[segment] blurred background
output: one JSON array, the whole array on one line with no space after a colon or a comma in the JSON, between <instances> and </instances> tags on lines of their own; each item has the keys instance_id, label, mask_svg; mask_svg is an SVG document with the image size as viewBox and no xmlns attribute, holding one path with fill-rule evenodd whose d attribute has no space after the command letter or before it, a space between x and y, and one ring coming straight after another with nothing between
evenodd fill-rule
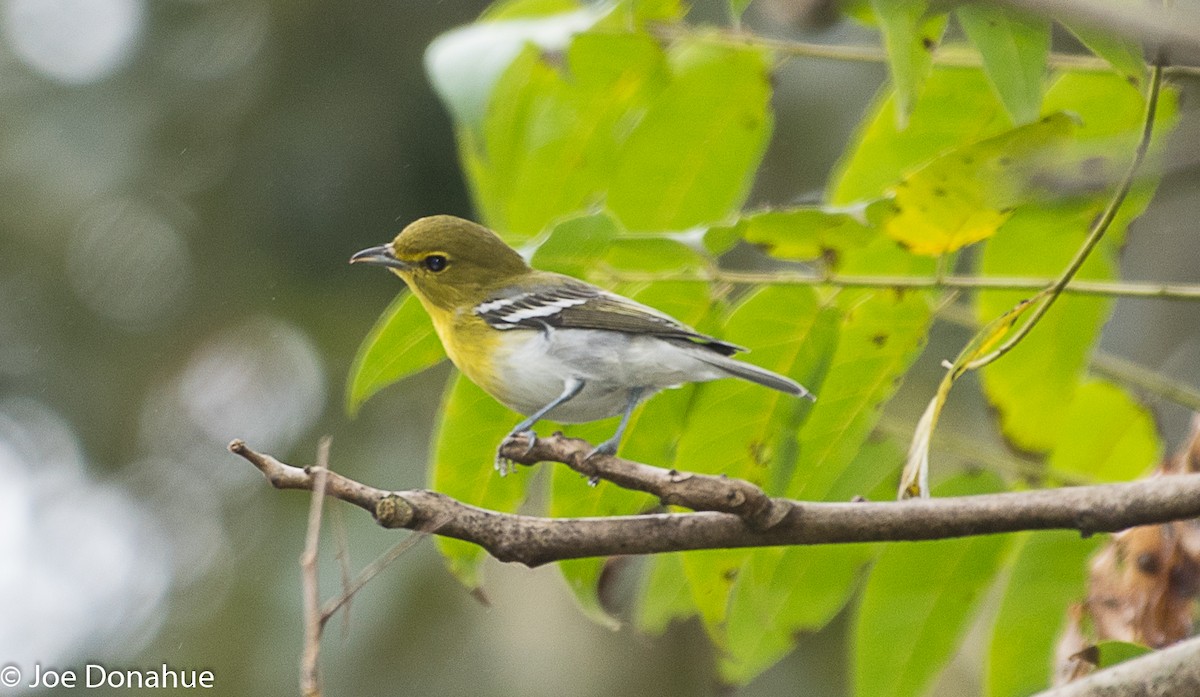
<instances>
[{"instance_id":1,"label":"blurred background","mask_svg":"<svg viewBox=\"0 0 1200 697\"><path fill-rule=\"evenodd\" d=\"M352 422L342 410L344 380L357 345L400 286L389 275L346 265L351 252L386 241L415 217L436 213L473 215L456 159L451 123L423 75L422 54L432 37L477 17L485 2L254 0L0 0L0 446L0 666L74 668L93 660L110 667L209 669L221 694L289 694L295 689L301 640L299 574L307 496L272 491L251 467L224 449L233 437L299 465L312 461L319 436L333 435L333 468L381 488L422 487L428 438L447 370L444 366L383 392ZM327 694L444 693L552 695L705 694L716 692L709 646L698 623L674 627L660 638L601 628L579 614L555 571L490 564L482 603L446 574L430 544L421 544L355 598L348 623L331 621L322 648ZM776 135L754 194L753 205L816 199L835 158L886 75L883 65L808 61L786 63L778 78ZM1198 132L1193 93L1184 92L1183 117L1158 200L1132 233L1123 271L1128 278L1197 282L1200 236L1196 236ZM1119 302L1103 348L1191 385L1200 384L1200 303ZM840 621L737 694L839 694L844 688ZM768 34L832 41L875 42L874 34L853 26L815 27L787 14L788 3L754 4L746 19ZM912 422L966 331L941 328L898 404ZM328 511L344 521L353 568L359 568L400 538L353 509ZM988 427L983 404L966 396L950 421L970 432ZM1168 404L1153 404L1170 443L1182 435L1188 414ZM725 22L722 3L698 3L695 20ZM337 565L328 557L321 566L326 597L337 591ZM969 658L943 681L978 680Z\"/></svg>"}]
</instances>

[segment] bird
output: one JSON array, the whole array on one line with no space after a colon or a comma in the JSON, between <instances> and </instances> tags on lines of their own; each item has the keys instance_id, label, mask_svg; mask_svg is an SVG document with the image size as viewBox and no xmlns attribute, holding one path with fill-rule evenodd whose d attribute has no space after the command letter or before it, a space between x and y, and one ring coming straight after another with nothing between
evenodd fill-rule
<instances>
[{"instance_id":1,"label":"bird","mask_svg":"<svg viewBox=\"0 0 1200 697\"><path fill-rule=\"evenodd\" d=\"M355 252L349 262L384 266L402 279L424 308L451 362L469 379L502 404L527 417L514 426L498 446L494 466L504 477L510 464L502 454L506 446L524 434L530 452L538 440L532 426L544 418L563 423L583 423L621 415L616 432L587 455L616 454L635 407L659 391L689 383L734 377L815 402L815 395L793 379L731 357L747 349L702 333L658 310L573 277L532 268L521 255L487 227L459 217L435 214L412 221L389 243Z\"/></svg>"}]
</instances>

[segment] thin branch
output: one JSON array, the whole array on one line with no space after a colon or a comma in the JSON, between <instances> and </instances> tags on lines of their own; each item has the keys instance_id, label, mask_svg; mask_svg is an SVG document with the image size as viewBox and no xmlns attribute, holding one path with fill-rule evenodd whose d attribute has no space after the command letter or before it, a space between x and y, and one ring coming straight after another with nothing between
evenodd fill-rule
<instances>
[{"instance_id":1,"label":"thin branch","mask_svg":"<svg viewBox=\"0 0 1200 697\"><path fill-rule=\"evenodd\" d=\"M767 37L747 32L713 31L696 32L682 26L661 26L654 30L655 35L667 40L687 38L717 45L736 47L753 46L767 49L788 58L810 58L831 61L887 64L889 58L880 44L860 44L856 45L819 43ZM1052 69L1093 72L1108 72L1114 69L1107 61L1094 55L1053 52L1047 56L1048 67ZM933 65L950 67L982 68L983 62L978 51L966 46L943 45L930 55ZM1169 76L1200 76L1200 69L1192 66L1172 66L1166 70Z\"/></svg>"},{"instance_id":2,"label":"thin branch","mask_svg":"<svg viewBox=\"0 0 1200 697\"><path fill-rule=\"evenodd\" d=\"M1151 71L1151 78L1147 96L1142 133L1132 160L1116 191L1103 212L1093 224L1086 239L1055 284L1042 293L1046 295L1035 308L1028 320L998 347L989 353L966 364L963 370L976 370L993 362L1015 348L1042 318L1069 284L1108 230L1131 189L1151 144L1162 79L1162 67L1156 64Z\"/></svg>"},{"instance_id":3,"label":"thin branch","mask_svg":"<svg viewBox=\"0 0 1200 697\"><path fill-rule=\"evenodd\" d=\"M305 546L300 561L302 584L304 627L304 644L300 667L300 693L306 697L319 697L321 693L319 674L319 653L322 624L320 617L320 607L317 562L323 504L327 490L330 438L322 438L318 447L317 465L311 472L312 493L308 517Z\"/></svg>"},{"instance_id":4,"label":"thin branch","mask_svg":"<svg viewBox=\"0 0 1200 697\"><path fill-rule=\"evenodd\" d=\"M320 622L322 626L341 608L348 605L350 600L370 581L418 543L428 536L423 533L415 533L409 537L394 545L361 570L359 574L351 581L347 581L342 594L329 600L322 606L320 614Z\"/></svg>"},{"instance_id":5,"label":"thin branch","mask_svg":"<svg viewBox=\"0 0 1200 697\"><path fill-rule=\"evenodd\" d=\"M1200 412L1200 390L1167 377L1155 371L1115 355L1097 352L1092 359L1092 368L1097 374L1124 382L1148 393L1183 406L1194 412Z\"/></svg>"},{"instance_id":6,"label":"thin branch","mask_svg":"<svg viewBox=\"0 0 1200 697\"><path fill-rule=\"evenodd\" d=\"M788 285L943 290L952 289L999 290L1042 290L1053 287L1060 279L1048 278L971 276L962 275L925 276L884 276L842 275L830 272L819 274L788 272L749 272L713 269L700 272L683 272L671 273L610 270L602 272L606 279L618 282L687 281L757 285ZM1068 294L1175 300L1200 300L1200 284L1157 283L1153 282L1071 280L1061 291Z\"/></svg>"},{"instance_id":7,"label":"thin branch","mask_svg":"<svg viewBox=\"0 0 1200 697\"><path fill-rule=\"evenodd\" d=\"M1097 374L1118 381L1154 396L1177 404L1195 412L1200 412L1200 390L1167 377L1151 369L1115 355L1098 350L1093 352L1090 361L1090 368ZM944 307L936 314L941 318L951 323L968 329L976 330L981 326L970 309L960 304L952 304Z\"/></svg>"},{"instance_id":8,"label":"thin branch","mask_svg":"<svg viewBox=\"0 0 1200 697\"><path fill-rule=\"evenodd\" d=\"M1076 24L1135 42L1144 47L1150 55L1169 58L1170 62L1194 64L1200 59L1200 17L1193 11L1168 4L1164 7L1149 3L1114 2L1102 0L993 0L993 4L1002 5L1051 20Z\"/></svg>"},{"instance_id":9,"label":"thin branch","mask_svg":"<svg viewBox=\"0 0 1200 697\"><path fill-rule=\"evenodd\" d=\"M1085 535L1200 516L1200 474L1164 477L1129 483L897 502L813 503L775 498L770 503L784 512L777 523L764 529L749 525L742 516L724 512L668 513L592 518L545 518L487 511L428 490L385 491L329 471L325 476L326 494L366 509L385 527L426 531L478 544L500 561L515 561L531 567L565 559L706 549L880 541L915 541L1041 529L1074 529ZM687 500L705 500L713 481L695 476L678 481L678 473L599 455L590 461L594 476L632 477L640 491L653 491L664 482L687 491L680 495ZM276 488L313 490L317 470L289 466L268 455L257 453L238 440L229 445L230 450L255 465ZM553 445L571 457L581 445ZM742 487L734 483L726 491L726 498L736 499ZM570 440L555 436L544 440Z\"/></svg>"},{"instance_id":10,"label":"thin branch","mask_svg":"<svg viewBox=\"0 0 1200 697\"><path fill-rule=\"evenodd\" d=\"M1029 459L1024 459L1001 449L982 446L978 439L942 429L934 432L932 444L936 449L948 452L962 461L1008 473L1027 482L1050 482L1064 486L1078 486L1086 484L1087 480L1080 476L1051 469L1045 463ZM887 436L900 439L910 438L915 426L910 422L884 415L876 425L876 431Z\"/></svg>"},{"instance_id":11,"label":"thin branch","mask_svg":"<svg viewBox=\"0 0 1200 697\"><path fill-rule=\"evenodd\" d=\"M351 565L349 554L349 546L344 515L341 507L334 507L332 511L332 526L335 545L335 556L339 567L346 609L343 615L343 638L348 638L350 613L349 601L354 594L349 590L352 586ZM322 629L329 617L323 608L320 618Z\"/></svg>"},{"instance_id":12,"label":"thin branch","mask_svg":"<svg viewBox=\"0 0 1200 697\"><path fill-rule=\"evenodd\" d=\"M1035 697L1160 697L1200 695L1200 637L1194 637L1169 647L1151 652L1089 675L1079 680L1039 693Z\"/></svg>"}]
</instances>

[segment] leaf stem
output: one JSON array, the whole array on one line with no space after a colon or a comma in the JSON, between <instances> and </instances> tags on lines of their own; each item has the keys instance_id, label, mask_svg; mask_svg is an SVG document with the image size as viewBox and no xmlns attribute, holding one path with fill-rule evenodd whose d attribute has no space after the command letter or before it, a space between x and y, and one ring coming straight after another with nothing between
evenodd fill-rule
<instances>
[{"instance_id":1,"label":"leaf stem","mask_svg":"<svg viewBox=\"0 0 1200 697\"><path fill-rule=\"evenodd\" d=\"M1057 281L1041 293L1042 299L1029 318L1015 333L993 351L966 364L965 370L975 370L991 363L1015 348L1042 318L1071 282L1088 257L1098 244L1111 225L1132 187L1137 173L1144 161L1151 142L1162 78L1162 66L1156 64L1152 68L1141 137L1129 167L1119 186L1100 217L1096 219L1083 244Z\"/></svg>"}]
</instances>

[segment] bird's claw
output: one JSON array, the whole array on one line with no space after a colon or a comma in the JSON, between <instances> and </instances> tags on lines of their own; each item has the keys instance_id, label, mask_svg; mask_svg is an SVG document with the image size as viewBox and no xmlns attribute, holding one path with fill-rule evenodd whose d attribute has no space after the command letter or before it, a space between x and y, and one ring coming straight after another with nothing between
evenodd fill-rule
<instances>
[{"instance_id":1,"label":"bird's claw","mask_svg":"<svg viewBox=\"0 0 1200 697\"><path fill-rule=\"evenodd\" d=\"M505 477L509 473L515 471L515 462L502 454L505 448L511 444L515 443L518 437L524 435L528 443L523 455L527 456L534 448L537 442L537 434L531 430L509 433L501 442L497 449L494 465L495 469L501 477Z\"/></svg>"},{"instance_id":2,"label":"bird's claw","mask_svg":"<svg viewBox=\"0 0 1200 697\"><path fill-rule=\"evenodd\" d=\"M585 462L591 460L594 456L599 455L615 456L617 449L617 443L610 440L601 443L595 447L585 456L584 460Z\"/></svg>"}]
</instances>

